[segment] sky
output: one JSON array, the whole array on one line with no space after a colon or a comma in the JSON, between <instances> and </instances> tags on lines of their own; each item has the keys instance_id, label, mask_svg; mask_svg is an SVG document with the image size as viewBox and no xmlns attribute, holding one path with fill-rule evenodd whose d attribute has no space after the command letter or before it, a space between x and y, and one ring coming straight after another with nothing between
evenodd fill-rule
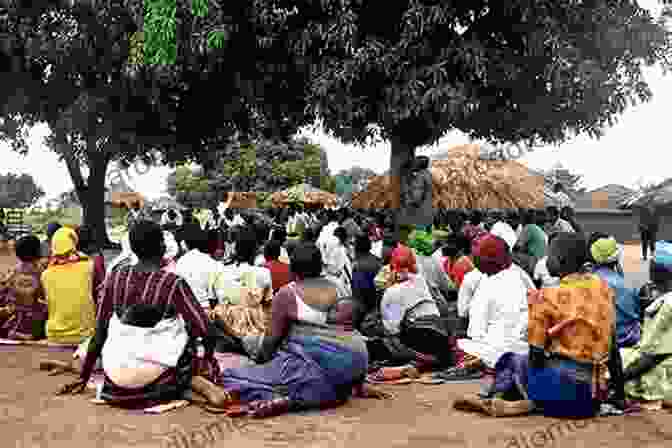
<instances>
[{"instance_id":1,"label":"sky","mask_svg":"<svg viewBox=\"0 0 672 448\"><path fill-rule=\"evenodd\" d=\"M645 68L645 78L653 93L653 99L649 102L628 108L613 127L606 130L604 135L599 141L581 135L562 145L540 148L518 160L534 169L549 169L560 164L573 173L583 175L583 186L591 190L609 184L618 184L633 187L642 182L657 182L672 176L668 163L672 161L672 157L666 157L665 147L670 138L670 106L672 102L672 74L664 75L659 67ZM32 129L29 141L29 153L25 157L12 152L8 145L0 143L1 158L0 175L9 172L31 174L45 191L47 200L72 189L72 183L64 163L43 145L42 141L49 131L45 124ZM381 174L389 167L390 147L388 142L363 148L343 144L322 132L304 130L300 133L326 149L331 173L354 166L369 168ZM159 166L140 176L131 169L128 178L132 187L150 199L165 195L165 179L170 170ZM428 155L470 142L466 136L458 132L450 132L434 146L423 148L417 152ZM639 4L652 10L655 16L659 12L658 0L641 0Z\"/></svg>"}]
</instances>

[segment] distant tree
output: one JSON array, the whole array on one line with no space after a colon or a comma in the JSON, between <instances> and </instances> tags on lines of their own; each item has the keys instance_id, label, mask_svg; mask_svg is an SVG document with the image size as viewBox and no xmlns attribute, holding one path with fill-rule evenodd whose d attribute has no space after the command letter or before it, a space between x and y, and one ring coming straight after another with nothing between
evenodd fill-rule
<instances>
[{"instance_id":1,"label":"distant tree","mask_svg":"<svg viewBox=\"0 0 672 448\"><path fill-rule=\"evenodd\" d=\"M376 172L370 169L357 166L353 166L353 167L339 171L336 176L342 176L349 179L351 183L353 192L360 192L366 189L367 184L369 179L377 175Z\"/></svg>"},{"instance_id":2,"label":"distant tree","mask_svg":"<svg viewBox=\"0 0 672 448\"><path fill-rule=\"evenodd\" d=\"M25 174L18 175L10 173L4 175L0 175L0 208L26 208L31 206L45 194L43 190L38 186L32 176Z\"/></svg>"}]
</instances>

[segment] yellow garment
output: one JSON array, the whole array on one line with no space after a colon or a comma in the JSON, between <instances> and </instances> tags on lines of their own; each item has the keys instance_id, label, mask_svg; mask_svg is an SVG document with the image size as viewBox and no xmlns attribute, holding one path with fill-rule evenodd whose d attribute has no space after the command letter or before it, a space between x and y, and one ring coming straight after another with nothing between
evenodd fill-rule
<instances>
[{"instance_id":1,"label":"yellow garment","mask_svg":"<svg viewBox=\"0 0 672 448\"><path fill-rule=\"evenodd\" d=\"M77 245L78 239L77 234L72 228L62 227L53 236L51 242L52 255L60 256L65 255L75 250Z\"/></svg>"},{"instance_id":2,"label":"yellow garment","mask_svg":"<svg viewBox=\"0 0 672 448\"><path fill-rule=\"evenodd\" d=\"M47 297L48 309L48 320L46 326L46 335L50 342L69 344L79 344L84 339L94 335L96 315L92 292L94 264L92 260L86 260L81 262L51 266L42 274L41 281Z\"/></svg>"}]
</instances>

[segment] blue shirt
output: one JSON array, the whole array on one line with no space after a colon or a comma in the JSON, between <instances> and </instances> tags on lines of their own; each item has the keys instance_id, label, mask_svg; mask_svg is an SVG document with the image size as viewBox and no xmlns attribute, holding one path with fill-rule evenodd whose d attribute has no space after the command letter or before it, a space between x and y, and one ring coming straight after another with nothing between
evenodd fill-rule
<instances>
[{"instance_id":1,"label":"blue shirt","mask_svg":"<svg viewBox=\"0 0 672 448\"><path fill-rule=\"evenodd\" d=\"M615 295L617 338L620 339L625 336L626 326L634 322L638 322L640 318L640 301L638 289L632 288L626 288L624 277L610 268L604 267L599 267L593 272L606 281L613 290Z\"/></svg>"}]
</instances>

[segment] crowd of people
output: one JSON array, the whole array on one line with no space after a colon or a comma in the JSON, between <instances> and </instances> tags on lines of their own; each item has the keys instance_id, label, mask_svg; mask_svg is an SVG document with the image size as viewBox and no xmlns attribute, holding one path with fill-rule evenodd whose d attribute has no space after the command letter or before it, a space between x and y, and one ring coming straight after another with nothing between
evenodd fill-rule
<instances>
[{"instance_id":1,"label":"crowd of people","mask_svg":"<svg viewBox=\"0 0 672 448\"><path fill-rule=\"evenodd\" d=\"M480 379L481 392L455 402L456 408L496 415L515 415L536 412L551 416L580 417L661 408L672 384L665 362L672 352L665 343L672 340L672 264L655 256L651 263L651 282L639 291L626 287L623 271L623 247L607 234L585 235L570 207L541 210L437 210L431 226L393 228L392 211L305 210L297 206L261 212L214 209L200 223L191 211L168 210L156 223L138 205L129 214L129 233L122 241L122 253L107 266L88 229L49 224L44 244L36 236L24 236L16 242L17 265L0 278L0 329L4 338L47 341L77 346L73 362L64 367L56 362L43 366L79 372L79 379L62 387L61 394L82 392L96 371L102 373L103 385L98 397L116 406L136 407L188 397L213 412L264 417L304 409L319 409L343 403L354 396L384 398L389 396L371 384L422 377L437 383ZM221 354L237 354L238 364L223 363Z\"/></svg>"}]
</instances>

